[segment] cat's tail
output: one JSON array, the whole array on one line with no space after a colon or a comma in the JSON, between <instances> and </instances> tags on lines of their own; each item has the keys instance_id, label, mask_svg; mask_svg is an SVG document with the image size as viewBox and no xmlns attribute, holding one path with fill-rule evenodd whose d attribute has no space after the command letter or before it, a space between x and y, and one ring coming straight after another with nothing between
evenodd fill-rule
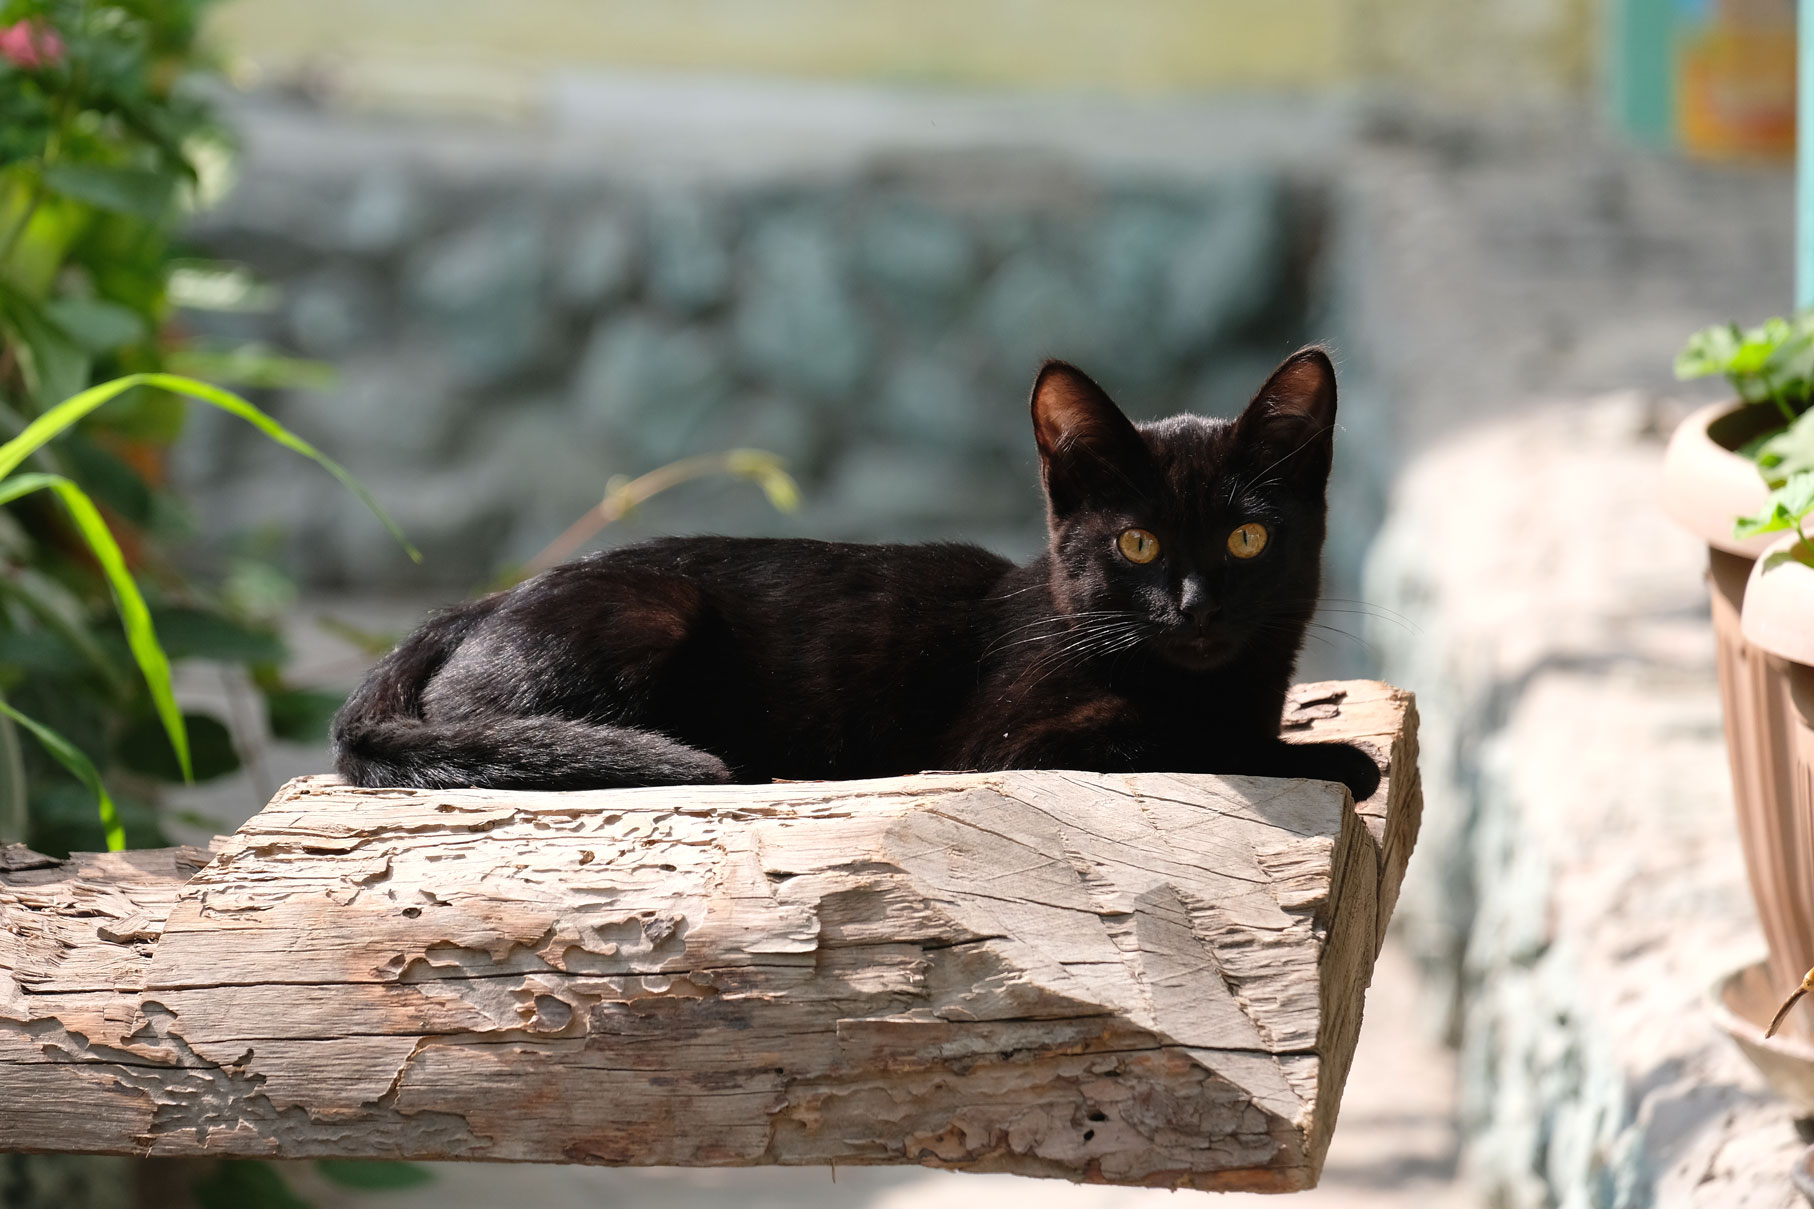
<instances>
[{"instance_id":1,"label":"cat's tail","mask_svg":"<svg viewBox=\"0 0 1814 1209\"><path fill-rule=\"evenodd\" d=\"M547 716L496 716L454 721L428 721L422 717L422 690L474 627L496 608L496 598L484 598L438 614L382 659L338 713L332 727L334 759L340 775L351 784L368 787L582 789L729 781L732 773L719 758L653 732Z\"/></svg>"}]
</instances>

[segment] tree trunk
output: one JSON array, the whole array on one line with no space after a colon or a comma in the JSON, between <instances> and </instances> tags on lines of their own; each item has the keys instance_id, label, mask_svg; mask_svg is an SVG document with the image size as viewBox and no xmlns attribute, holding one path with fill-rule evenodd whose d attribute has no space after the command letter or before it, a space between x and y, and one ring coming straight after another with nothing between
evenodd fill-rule
<instances>
[{"instance_id":1,"label":"tree trunk","mask_svg":"<svg viewBox=\"0 0 1814 1209\"><path fill-rule=\"evenodd\" d=\"M1359 812L1339 784L1232 777L1025 772L572 793L358 790L322 776L298 779L216 850L172 849L50 860L10 847L0 867L0 1149L134 1154L504 1159L629 1164L912 1163L1123 1184L1287 1191L1314 1185L1336 1114L1374 958L1418 825L1413 713L1407 693L1356 681L1297 689L1286 732L1296 739L1357 741L1377 753L1389 779Z\"/></svg>"}]
</instances>

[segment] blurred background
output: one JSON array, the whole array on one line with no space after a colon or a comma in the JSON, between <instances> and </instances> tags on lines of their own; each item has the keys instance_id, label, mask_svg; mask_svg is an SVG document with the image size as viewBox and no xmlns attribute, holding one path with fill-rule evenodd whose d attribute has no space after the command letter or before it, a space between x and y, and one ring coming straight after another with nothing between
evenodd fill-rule
<instances>
[{"instance_id":1,"label":"blurred background","mask_svg":"<svg viewBox=\"0 0 1814 1209\"><path fill-rule=\"evenodd\" d=\"M1306 654L1303 679L1366 674L1420 635L1413 622L1366 615L1368 559L1402 468L1455 431L1546 405L1622 391L1652 435L1674 400L1717 397L1672 381L1674 351L1694 328L1785 311L1791 291L1794 14L1789 0L1131 0L1111 6L1076 0L438 0L172 0L118 9L152 23L137 95L194 169L170 207L137 210L158 241L134 303L64 241L38 295L85 350L78 375L167 366L239 388L363 480L424 554L415 564L353 496L237 419L205 409L147 428L156 391L93 432L85 482L114 483L109 513L141 535L185 707L211 722L202 784L173 786L145 706L75 715L94 677L32 637L3 636L15 688L116 764L134 841L201 841L254 813L286 776L326 769L325 716L373 658L433 607L508 580L623 481L683 459L748 447L777 455L799 486L797 510L746 473L708 473L655 496L588 538L593 545L688 532L979 542L1018 559L1044 540L1025 394L1042 357L1079 362L1136 416L1237 413L1279 359L1308 341L1332 346L1342 380L1325 630ZM1321 1204L1467 1204L1449 1008L1419 998L1417 967L1395 948L1383 964ZM725 1205L1132 1204L1152 1196L922 1172L612 1172L445 1167L419 1189L362 1195L300 1168L291 1183L317 1205ZM26 754L36 788L12 824L48 852L100 845L90 799L52 763ZM12 81L84 46L72 4L0 5ZM10 394L49 390L51 357L14 324ZM109 299L137 310L116 339L78 327ZM6 204L30 240L44 218L14 175ZM69 195L117 216L137 203L88 180ZM9 136L9 173L43 149Z\"/></svg>"}]
</instances>

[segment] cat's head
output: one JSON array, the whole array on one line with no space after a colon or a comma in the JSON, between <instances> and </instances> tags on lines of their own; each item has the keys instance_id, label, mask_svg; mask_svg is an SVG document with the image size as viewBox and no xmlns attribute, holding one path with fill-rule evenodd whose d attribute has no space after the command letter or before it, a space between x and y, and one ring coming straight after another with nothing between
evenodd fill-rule
<instances>
[{"instance_id":1,"label":"cat's head","mask_svg":"<svg viewBox=\"0 0 1814 1209\"><path fill-rule=\"evenodd\" d=\"M1051 362L1042 367L1032 393L1031 409L1047 503L1053 592L1061 610L1098 636L1092 645L1104 652L1141 649L1191 671L1222 667L1256 645L1288 647L1293 658L1316 602L1326 518L1326 487L1332 463L1336 391L1333 365L1321 348L1307 348L1285 360L1235 421L1186 414L1135 426L1093 380L1069 363Z\"/></svg>"}]
</instances>

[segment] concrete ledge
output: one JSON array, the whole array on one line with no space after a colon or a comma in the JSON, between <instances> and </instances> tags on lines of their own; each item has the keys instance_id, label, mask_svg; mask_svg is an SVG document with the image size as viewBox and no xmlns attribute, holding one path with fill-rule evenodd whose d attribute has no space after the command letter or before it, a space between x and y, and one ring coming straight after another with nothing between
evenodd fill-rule
<instances>
[{"instance_id":1,"label":"concrete ledge","mask_svg":"<svg viewBox=\"0 0 1814 1209\"><path fill-rule=\"evenodd\" d=\"M1667 525L1656 502L1662 438L1674 418L1634 396L1536 410L1437 448L1408 469L1370 566L1367 599L1405 615L1405 625L1376 620L1372 636L1389 676L1419 693L1425 719L1423 769L1429 800L1422 855L1405 884L1400 919L1427 969L1459 1042L1467 1168L1494 1204L1509 1206L1789 1206L1799 1203L1786 1172L1799 1146L1787 1112L1710 1022L1703 997L1712 979L1762 951L1739 854L1722 740L1700 546Z\"/></svg>"}]
</instances>

